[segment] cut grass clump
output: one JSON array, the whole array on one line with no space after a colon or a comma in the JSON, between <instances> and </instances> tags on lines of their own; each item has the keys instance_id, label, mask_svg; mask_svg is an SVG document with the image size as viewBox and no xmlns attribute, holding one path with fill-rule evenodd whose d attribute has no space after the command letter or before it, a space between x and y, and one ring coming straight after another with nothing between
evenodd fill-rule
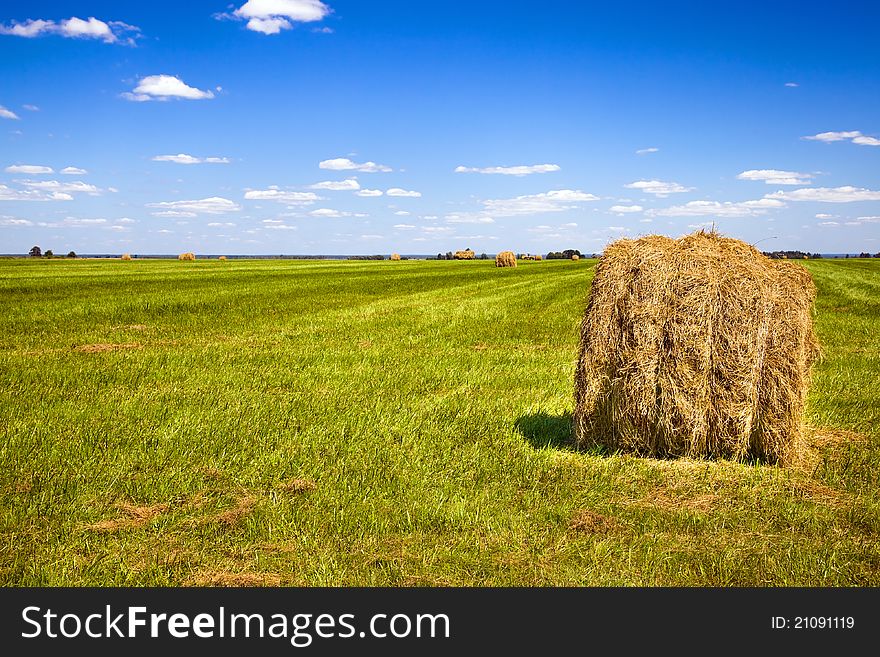
<instances>
[{"instance_id":1,"label":"cut grass clump","mask_svg":"<svg viewBox=\"0 0 880 657\"><path fill-rule=\"evenodd\" d=\"M801 450L801 424L812 364L818 355L818 344L813 331L814 286L811 275L799 265L771 260L746 243L701 231L677 240L659 236L620 240L608 246L597 266L588 307L582 321L579 360L576 368L574 425L577 441L583 447L598 446L648 456L720 457L778 463L794 461Z\"/></svg>"}]
</instances>

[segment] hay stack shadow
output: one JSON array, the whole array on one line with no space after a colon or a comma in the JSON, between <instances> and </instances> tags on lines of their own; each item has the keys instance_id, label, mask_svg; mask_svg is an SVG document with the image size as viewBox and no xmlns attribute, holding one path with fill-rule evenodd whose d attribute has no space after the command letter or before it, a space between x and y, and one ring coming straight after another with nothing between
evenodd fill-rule
<instances>
[{"instance_id":1,"label":"hay stack shadow","mask_svg":"<svg viewBox=\"0 0 880 657\"><path fill-rule=\"evenodd\" d=\"M572 421L572 414L551 415L543 412L521 415L514 423L515 429L536 449L562 449L574 451L578 450L575 438Z\"/></svg>"}]
</instances>

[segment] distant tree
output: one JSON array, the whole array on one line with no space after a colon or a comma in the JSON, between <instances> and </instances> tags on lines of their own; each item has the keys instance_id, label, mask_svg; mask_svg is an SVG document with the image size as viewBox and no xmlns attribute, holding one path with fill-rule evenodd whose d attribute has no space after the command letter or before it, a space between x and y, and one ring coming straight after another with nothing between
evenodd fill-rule
<instances>
[{"instance_id":1,"label":"distant tree","mask_svg":"<svg viewBox=\"0 0 880 657\"><path fill-rule=\"evenodd\" d=\"M453 260L454 258L454 256L453 252L450 251L446 253L445 259L448 260Z\"/></svg>"},{"instance_id":2,"label":"distant tree","mask_svg":"<svg viewBox=\"0 0 880 657\"><path fill-rule=\"evenodd\" d=\"M67 258L76 258L77 256L77 254L73 251L72 250L67 254Z\"/></svg>"},{"instance_id":3,"label":"distant tree","mask_svg":"<svg viewBox=\"0 0 880 657\"><path fill-rule=\"evenodd\" d=\"M29 256L34 257L40 257L42 256L42 252L40 247L38 246L33 246L31 250L29 252Z\"/></svg>"},{"instance_id":4,"label":"distant tree","mask_svg":"<svg viewBox=\"0 0 880 657\"><path fill-rule=\"evenodd\" d=\"M47 258L53 258L54 256L54 254L52 250L51 249L46 251L45 250L44 256Z\"/></svg>"},{"instance_id":5,"label":"distant tree","mask_svg":"<svg viewBox=\"0 0 880 657\"><path fill-rule=\"evenodd\" d=\"M486 253L482 253L479 257L480 260L486 260L488 259L488 255Z\"/></svg>"}]
</instances>

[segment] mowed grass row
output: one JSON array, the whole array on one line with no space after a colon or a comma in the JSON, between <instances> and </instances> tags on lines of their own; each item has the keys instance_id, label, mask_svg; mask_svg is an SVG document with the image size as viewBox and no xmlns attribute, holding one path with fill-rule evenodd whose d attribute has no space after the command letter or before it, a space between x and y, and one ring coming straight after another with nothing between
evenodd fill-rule
<instances>
[{"instance_id":1,"label":"mowed grass row","mask_svg":"<svg viewBox=\"0 0 880 657\"><path fill-rule=\"evenodd\" d=\"M817 367L808 409L811 451L804 464L791 468L727 462L661 461L572 450L569 425L578 328L595 262L544 262L497 270L491 262L145 261L0 261L0 583L7 585L179 585L183 584L418 585L880 585L880 333L880 262L807 262L819 287L817 326L826 357Z\"/></svg>"}]
</instances>

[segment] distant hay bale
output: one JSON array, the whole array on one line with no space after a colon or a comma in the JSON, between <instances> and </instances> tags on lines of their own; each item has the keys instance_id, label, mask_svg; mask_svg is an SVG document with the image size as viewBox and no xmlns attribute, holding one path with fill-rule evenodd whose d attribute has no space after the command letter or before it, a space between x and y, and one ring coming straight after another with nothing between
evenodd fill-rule
<instances>
[{"instance_id":1,"label":"distant hay bale","mask_svg":"<svg viewBox=\"0 0 880 657\"><path fill-rule=\"evenodd\" d=\"M469 249L459 250L454 253L454 259L459 260L472 260L475 256L475 252Z\"/></svg>"},{"instance_id":2,"label":"distant hay bale","mask_svg":"<svg viewBox=\"0 0 880 657\"><path fill-rule=\"evenodd\" d=\"M132 260L132 256L128 253L124 253L123 255L122 253L121 260L124 261L130 261Z\"/></svg>"},{"instance_id":3,"label":"distant hay bale","mask_svg":"<svg viewBox=\"0 0 880 657\"><path fill-rule=\"evenodd\" d=\"M496 255L495 262L495 267L517 267L517 260L515 254L511 251L502 251Z\"/></svg>"},{"instance_id":4,"label":"distant hay bale","mask_svg":"<svg viewBox=\"0 0 880 657\"><path fill-rule=\"evenodd\" d=\"M401 260L401 256L397 253L392 253L390 256L390 260L393 261L399 261Z\"/></svg>"},{"instance_id":5,"label":"distant hay bale","mask_svg":"<svg viewBox=\"0 0 880 657\"><path fill-rule=\"evenodd\" d=\"M537 254L537 255L534 256L534 260L537 261L542 261L543 259L542 255Z\"/></svg>"},{"instance_id":6,"label":"distant hay bale","mask_svg":"<svg viewBox=\"0 0 880 657\"><path fill-rule=\"evenodd\" d=\"M701 231L676 240L660 236L618 240L607 247L596 268L589 302L582 321L579 356L576 369L574 427L579 446L599 446L646 456L749 459L782 464L796 460L802 448L801 425L811 366L820 353L813 329L814 284L808 271L797 264L769 259L744 242Z\"/></svg>"},{"instance_id":7,"label":"distant hay bale","mask_svg":"<svg viewBox=\"0 0 880 657\"><path fill-rule=\"evenodd\" d=\"M574 261L578 261L580 258L580 256L576 254L574 254L571 256L571 260Z\"/></svg>"},{"instance_id":8,"label":"distant hay bale","mask_svg":"<svg viewBox=\"0 0 880 657\"><path fill-rule=\"evenodd\" d=\"M194 253L190 252L185 252L187 253L182 253L178 256L178 260L183 261L195 261L196 257Z\"/></svg>"},{"instance_id":9,"label":"distant hay bale","mask_svg":"<svg viewBox=\"0 0 880 657\"><path fill-rule=\"evenodd\" d=\"M227 261L227 257L224 255L222 255L218 257L219 262L220 261L224 261L223 262Z\"/></svg>"}]
</instances>

